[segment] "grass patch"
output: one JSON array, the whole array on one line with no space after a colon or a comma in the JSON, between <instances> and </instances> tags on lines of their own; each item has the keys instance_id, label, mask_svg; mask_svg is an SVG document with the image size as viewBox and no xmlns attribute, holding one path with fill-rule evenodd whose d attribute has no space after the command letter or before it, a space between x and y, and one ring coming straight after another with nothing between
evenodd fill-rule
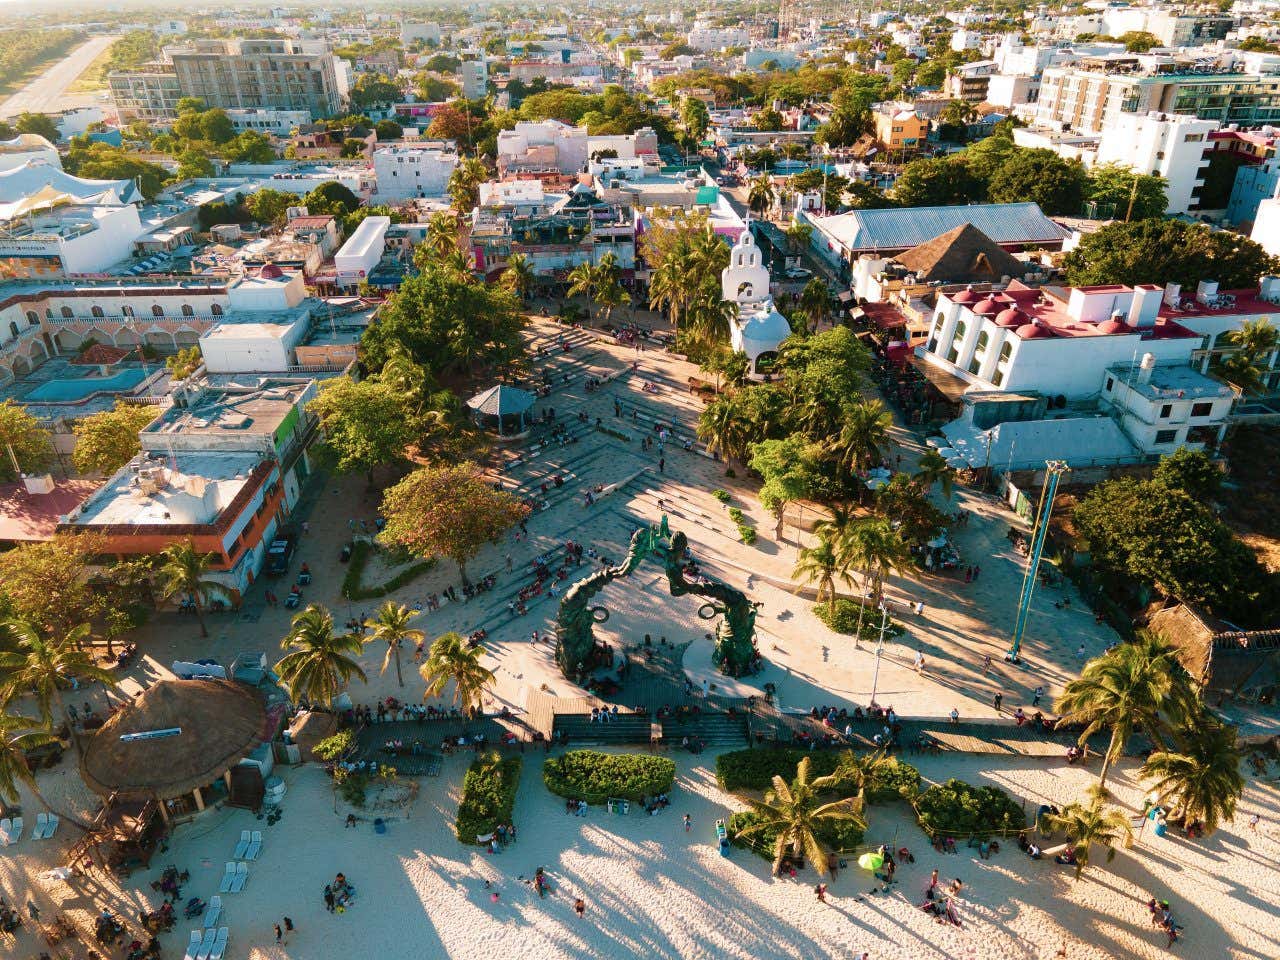
<instances>
[{"instance_id":1,"label":"grass patch","mask_svg":"<svg viewBox=\"0 0 1280 960\"><path fill-rule=\"evenodd\" d=\"M459 805L456 823L456 835L461 842L475 845L477 836L486 836L494 831L499 823L510 824L523 761L517 756L504 759L494 750L473 761L464 778L462 797Z\"/></svg>"},{"instance_id":2,"label":"grass patch","mask_svg":"<svg viewBox=\"0 0 1280 960\"><path fill-rule=\"evenodd\" d=\"M74 81L67 89L66 93L93 93L108 89L107 74L110 69L109 63L111 59L114 44L109 44Z\"/></svg>"},{"instance_id":3,"label":"grass patch","mask_svg":"<svg viewBox=\"0 0 1280 960\"><path fill-rule=\"evenodd\" d=\"M544 783L551 792L563 797L583 799L590 804L601 804L611 797L639 801L641 797L668 791L675 780L675 764L671 759L644 754L612 754L586 750L576 750L545 761L543 772Z\"/></svg>"},{"instance_id":4,"label":"grass patch","mask_svg":"<svg viewBox=\"0 0 1280 960\"><path fill-rule=\"evenodd\" d=\"M345 599L356 601L383 597L408 584L432 569L437 562L433 559L423 560L410 565L382 584L365 586L362 582L366 564L377 548L371 542L364 540L356 540L353 545L352 552L342 586L342 595Z\"/></svg>"},{"instance_id":5,"label":"grass patch","mask_svg":"<svg viewBox=\"0 0 1280 960\"><path fill-rule=\"evenodd\" d=\"M883 615L877 608L867 605L861 615L861 630L859 634L859 619L862 606L859 602L845 598L838 598L833 606L824 600L814 608L815 615L827 626L835 632L852 636L856 635L860 641L868 641L878 639L880 631ZM895 639L905 634L905 629L890 616L884 636L888 639Z\"/></svg>"}]
</instances>

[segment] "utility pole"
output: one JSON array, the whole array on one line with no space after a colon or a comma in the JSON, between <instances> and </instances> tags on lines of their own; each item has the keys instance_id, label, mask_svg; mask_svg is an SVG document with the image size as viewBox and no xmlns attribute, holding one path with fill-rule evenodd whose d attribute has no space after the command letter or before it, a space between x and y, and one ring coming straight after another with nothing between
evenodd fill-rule
<instances>
[{"instance_id":1,"label":"utility pole","mask_svg":"<svg viewBox=\"0 0 1280 960\"><path fill-rule=\"evenodd\" d=\"M1005 657L1006 662L1020 663L1020 651L1029 616L1029 611L1056 493L1061 477L1070 470L1065 461L1046 461L1046 481L1042 493L1032 534L1028 563L1024 578L1011 646Z\"/></svg>"}]
</instances>

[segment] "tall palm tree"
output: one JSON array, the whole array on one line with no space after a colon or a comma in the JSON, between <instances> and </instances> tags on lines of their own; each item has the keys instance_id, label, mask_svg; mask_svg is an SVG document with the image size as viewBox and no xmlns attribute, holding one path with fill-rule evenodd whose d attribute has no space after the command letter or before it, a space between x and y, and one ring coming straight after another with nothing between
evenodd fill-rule
<instances>
[{"instance_id":1,"label":"tall palm tree","mask_svg":"<svg viewBox=\"0 0 1280 960\"><path fill-rule=\"evenodd\" d=\"M836 597L835 586L836 580L840 580L847 585L853 584L847 565L842 564L840 557L829 540L820 537L818 544L812 547L804 547L799 550L792 576L808 583L817 582L818 586L815 602L820 604L826 597L829 612L834 614Z\"/></svg>"},{"instance_id":2,"label":"tall palm tree","mask_svg":"<svg viewBox=\"0 0 1280 960\"><path fill-rule=\"evenodd\" d=\"M817 521L814 525L815 535L830 542L838 553L845 552L845 542L853 525L860 519L860 514L851 505L838 503L828 506L829 516Z\"/></svg>"},{"instance_id":3,"label":"tall palm tree","mask_svg":"<svg viewBox=\"0 0 1280 960\"><path fill-rule=\"evenodd\" d=\"M699 286L699 266L696 258L687 248L672 250L652 269L649 284L650 305L655 309L665 310L669 313L674 330L678 332L685 317L687 307Z\"/></svg>"},{"instance_id":4,"label":"tall palm tree","mask_svg":"<svg viewBox=\"0 0 1280 960\"><path fill-rule=\"evenodd\" d=\"M810 332L816 331L819 324L829 313L831 300L829 291L825 282L817 277L813 277L806 285L800 294L799 305L801 311L807 319Z\"/></svg>"},{"instance_id":5,"label":"tall palm tree","mask_svg":"<svg viewBox=\"0 0 1280 960\"><path fill-rule=\"evenodd\" d=\"M953 494L954 476L954 470L948 464L945 458L935 449L929 448L919 459L916 472L913 478L927 494L935 483L940 484L944 497L949 500Z\"/></svg>"},{"instance_id":6,"label":"tall palm tree","mask_svg":"<svg viewBox=\"0 0 1280 960\"><path fill-rule=\"evenodd\" d=\"M589 262L583 262L574 267L567 277L570 284L567 293L568 297L584 296L587 302L588 323L594 322L594 299L600 284L600 277L597 267Z\"/></svg>"},{"instance_id":7,"label":"tall palm tree","mask_svg":"<svg viewBox=\"0 0 1280 960\"><path fill-rule=\"evenodd\" d=\"M877 516L862 517L850 524L847 534L840 544L842 551L841 559L849 568L860 570L869 583L869 594L873 606L879 606L883 598L884 580L890 571L903 572L911 566L910 550L889 519Z\"/></svg>"},{"instance_id":8,"label":"tall palm tree","mask_svg":"<svg viewBox=\"0 0 1280 960\"><path fill-rule=\"evenodd\" d=\"M203 638L208 636L204 615L205 604L211 596L229 596L228 587L205 576L212 567L213 554L203 554L196 550L193 540L189 538L185 543L173 543L163 551L157 573L160 583L160 593L167 600L178 594L184 594L192 600Z\"/></svg>"},{"instance_id":9,"label":"tall palm tree","mask_svg":"<svg viewBox=\"0 0 1280 960\"><path fill-rule=\"evenodd\" d=\"M409 626L410 622L417 617L417 613L413 611L405 605L388 600L377 612L376 617L365 621L365 626L371 629L370 642L384 642L388 648L380 671L384 674L392 661L395 665L398 685L404 688L400 655L401 647L406 644L415 644L423 640L425 636L423 631Z\"/></svg>"},{"instance_id":10,"label":"tall palm tree","mask_svg":"<svg viewBox=\"0 0 1280 960\"><path fill-rule=\"evenodd\" d=\"M1105 848L1107 863L1114 859L1116 845L1121 843L1126 847L1132 844L1132 831L1127 814L1115 807L1106 807L1100 796L1095 796L1087 807L1077 802L1070 804L1059 814L1045 814L1044 819L1052 830L1063 830L1074 848L1075 858L1075 879L1079 879L1085 868L1089 865L1091 849L1096 846Z\"/></svg>"},{"instance_id":11,"label":"tall palm tree","mask_svg":"<svg viewBox=\"0 0 1280 960\"><path fill-rule=\"evenodd\" d=\"M295 702L305 699L331 705L343 686L354 676L367 682L366 674L355 659L363 650L364 639L356 633L335 634L332 614L322 606L311 604L292 618L290 630L282 640L281 648L290 651L275 666L275 670L288 687L291 699Z\"/></svg>"},{"instance_id":12,"label":"tall palm tree","mask_svg":"<svg viewBox=\"0 0 1280 960\"><path fill-rule=\"evenodd\" d=\"M830 445L831 451L836 455L841 466L850 472L856 472L867 467L881 455L889 440L889 431L893 424L892 416L879 399L857 401L845 411L839 435Z\"/></svg>"},{"instance_id":13,"label":"tall palm tree","mask_svg":"<svg viewBox=\"0 0 1280 960\"><path fill-rule=\"evenodd\" d=\"M41 720L5 712L0 715L0 798L8 804L16 804L19 798L18 786L23 783L39 803L47 810L54 809L41 792L26 757L27 751L56 741L56 737L46 729L41 729ZM60 819L65 820L87 831L91 827L74 816L56 810Z\"/></svg>"},{"instance_id":14,"label":"tall palm tree","mask_svg":"<svg viewBox=\"0 0 1280 960\"><path fill-rule=\"evenodd\" d=\"M437 211L429 216L425 238L419 249L419 253L415 257L415 262L424 258L430 263L448 264L454 256L460 253L459 242L459 222L455 214L448 211Z\"/></svg>"},{"instance_id":15,"label":"tall palm tree","mask_svg":"<svg viewBox=\"0 0 1280 960\"><path fill-rule=\"evenodd\" d=\"M1174 818L1186 823L1202 821L1208 833L1214 831L1221 821L1233 819L1238 799L1244 790L1244 779L1239 770L1242 757L1235 728L1206 715L1199 723L1192 724L1183 738L1183 749L1176 751L1158 751L1151 754L1141 769L1140 776L1145 780L1152 780L1161 805L1168 799L1175 803Z\"/></svg>"},{"instance_id":16,"label":"tall palm tree","mask_svg":"<svg viewBox=\"0 0 1280 960\"><path fill-rule=\"evenodd\" d=\"M857 798L848 798L826 803L819 803L818 793L836 786L837 779L834 775L811 779L811 758L805 757L798 764L795 778L789 785L781 776L775 775L763 801L748 801L761 820L736 833L741 838L776 831L773 870L777 874L788 851L797 858L805 856L821 876L827 873L826 852L816 833L824 824L839 821L855 823L865 829L865 822L861 815L861 801Z\"/></svg>"},{"instance_id":17,"label":"tall palm tree","mask_svg":"<svg viewBox=\"0 0 1280 960\"><path fill-rule=\"evenodd\" d=\"M447 191L455 209L460 215L469 213L478 204L479 185L487 180L488 172L482 161L475 157L462 158L451 174L447 187Z\"/></svg>"},{"instance_id":18,"label":"tall palm tree","mask_svg":"<svg viewBox=\"0 0 1280 960\"><path fill-rule=\"evenodd\" d=\"M762 216L770 207L774 201L776 195L770 179L767 175L762 173L751 181L748 193L748 203L750 210L758 216Z\"/></svg>"},{"instance_id":19,"label":"tall palm tree","mask_svg":"<svg viewBox=\"0 0 1280 960\"><path fill-rule=\"evenodd\" d=\"M878 750L862 753L846 750L841 754L834 776L842 788L850 791L851 795L865 802L868 793L875 790L884 781L890 770L896 768L896 760L890 757L885 750Z\"/></svg>"},{"instance_id":20,"label":"tall palm tree","mask_svg":"<svg viewBox=\"0 0 1280 960\"><path fill-rule=\"evenodd\" d=\"M1086 724L1078 740L1082 748L1101 729L1110 729L1111 735L1099 776L1099 787L1104 789L1107 774L1138 726L1159 746L1163 747L1161 733L1170 725L1165 718L1182 719L1188 700L1187 683L1171 647L1153 634L1143 634L1135 642L1122 644L1088 663L1079 678L1068 681L1054 706L1060 717L1057 725Z\"/></svg>"},{"instance_id":21,"label":"tall palm tree","mask_svg":"<svg viewBox=\"0 0 1280 960\"><path fill-rule=\"evenodd\" d=\"M436 638L430 649L428 659L419 670L427 683L426 696L440 696L451 681L454 685L453 702L461 704L464 712L474 706L478 710L482 704L484 692L492 686L495 680L494 673L481 665L479 661L484 652L482 646L473 647L458 633L451 631Z\"/></svg>"},{"instance_id":22,"label":"tall palm tree","mask_svg":"<svg viewBox=\"0 0 1280 960\"><path fill-rule=\"evenodd\" d=\"M710 347L728 342L730 338L731 323L737 316L737 307L734 302L723 299L720 284L708 276L687 307L688 328Z\"/></svg>"},{"instance_id":23,"label":"tall palm tree","mask_svg":"<svg viewBox=\"0 0 1280 960\"><path fill-rule=\"evenodd\" d=\"M31 694L45 723L54 729L67 718L61 689L69 687L72 678L101 682L105 686L114 687L117 681L113 673L97 666L91 654L81 648L91 632L87 624L78 625L61 638L49 638L27 621L12 619L0 624L6 647L0 654L0 701L7 703L20 696Z\"/></svg>"},{"instance_id":24,"label":"tall palm tree","mask_svg":"<svg viewBox=\"0 0 1280 960\"><path fill-rule=\"evenodd\" d=\"M1280 333L1265 317L1243 323L1242 328L1228 332L1225 339L1238 350L1226 356L1217 364L1216 372L1248 393L1259 394L1267 391L1266 379L1269 361L1273 352L1280 348Z\"/></svg>"},{"instance_id":25,"label":"tall palm tree","mask_svg":"<svg viewBox=\"0 0 1280 960\"><path fill-rule=\"evenodd\" d=\"M519 252L514 252L508 258L506 267L501 276L502 284L509 290L517 295L522 302L526 301L536 282L536 274L526 255Z\"/></svg>"},{"instance_id":26,"label":"tall palm tree","mask_svg":"<svg viewBox=\"0 0 1280 960\"><path fill-rule=\"evenodd\" d=\"M751 418L742 392L736 392L719 397L703 409L696 429L698 438L703 440L709 453L725 456L727 460L744 460L751 442L757 437L757 426Z\"/></svg>"},{"instance_id":27,"label":"tall palm tree","mask_svg":"<svg viewBox=\"0 0 1280 960\"><path fill-rule=\"evenodd\" d=\"M610 252L603 255L595 269L595 288L594 295L596 302L604 307L604 317L607 322L614 308L630 302L630 296L620 284L620 270L616 256Z\"/></svg>"}]
</instances>

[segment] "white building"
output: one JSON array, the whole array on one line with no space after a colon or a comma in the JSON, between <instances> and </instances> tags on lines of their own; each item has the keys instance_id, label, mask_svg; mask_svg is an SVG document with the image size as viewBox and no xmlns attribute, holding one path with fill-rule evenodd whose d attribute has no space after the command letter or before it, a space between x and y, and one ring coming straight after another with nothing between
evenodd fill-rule
<instances>
[{"instance_id":1,"label":"white building","mask_svg":"<svg viewBox=\"0 0 1280 960\"><path fill-rule=\"evenodd\" d=\"M268 108L247 108L245 109L230 109L226 111L237 133L251 131L287 138L294 131L311 122L311 113L306 110L272 109Z\"/></svg>"},{"instance_id":2,"label":"white building","mask_svg":"<svg viewBox=\"0 0 1280 960\"><path fill-rule=\"evenodd\" d=\"M1202 185L1212 149L1210 134L1221 127L1217 120L1200 120L1195 117L1152 112L1144 115L1120 113L1105 126L1099 138L1097 163L1117 162L1139 173L1161 176L1167 180L1168 206L1165 212L1172 215L1186 213L1196 202L1195 191Z\"/></svg>"},{"instance_id":3,"label":"white building","mask_svg":"<svg viewBox=\"0 0 1280 960\"><path fill-rule=\"evenodd\" d=\"M980 49L983 41L982 35L979 31L961 29L951 33L950 46L953 51L962 53L967 51Z\"/></svg>"},{"instance_id":4,"label":"white building","mask_svg":"<svg viewBox=\"0 0 1280 960\"><path fill-rule=\"evenodd\" d=\"M545 194L542 182L536 179L527 180L490 181L480 184L478 194L478 206L493 211L501 211L513 216L536 216L546 212L552 201L563 200L563 194L550 198Z\"/></svg>"},{"instance_id":5,"label":"white building","mask_svg":"<svg viewBox=\"0 0 1280 960\"><path fill-rule=\"evenodd\" d=\"M737 47L747 47L750 43L750 36L746 30L739 28L724 28L696 27L687 34L687 42L689 46L701 52L708 52Z\"/></svg>"},{"instance_id":6,"label":"white building","mask_svg":"<svg viewBox=\"0 0 1280 960\"><path fill-rule=\"evenodd\" d=\"M439 24L435 22L406 22L401 23L400 38L401 44L407 46L419 41L429 43L439 43L441 39L441 30Z\"/></svg>"},{"instance_id":7,"label":"white building","mask_svg":"<svg viewBox=\"0 0 1280 960\"><path fill-rule=\"evenodd\" d=\"M588 134L586 126L572 126L552 119L540 122L518 121L513 129L500 131L497 138L497 164L500 177L510 172L547 172L556 171L563 174L574 174L584 170L588 154Z\"/></svg>"},{"instance_id":8,"label":"white building","mask_svg":"<svg viewBox=\"0 0 1280 960\"><path fill-rule=\"evenodd\" d=\"M770 276L750 230L744 229L731 249L729 265L722 271L722 298L737 305L737 315L731 323L731 346L734 351L744 353L749 360L748 375L759 380L771 371L777 360L779 346L791 333L790 324L774 305L770 292Z\"/></svg>"},{"instance_id":9,"label":"white building","mask_svg":"<svg viewBox=\"0 0 1280 960\"><path fill-rule=\"evenodd\" d=\"M457 152L434 145L401 144L374 150L373 165L377 183L376 193L379 200L402 200L415 198L443 196L446 192L449 179L458 162Z\"/></svg>"},{"instance_id":10,"label":"white building","mask_svg":"<svg viewBox=\"0 0 1280 960\"><path fill-rule=\"evenodd\" d=\"M463 61L459 68L463 97L470 100L483 99L487 91L487 62L481 59Z\"/></svg>"},{"instance_id":11,"label":"white building","mask_svg":"<svg viewBox=\"0 0 1280 960\"><path fill-rule=\"evenodd\" d=\"M1040 81L1039 77L1017 74L996 74L989 77L986 102L995 106L1011 108L1034 103L1038 99L1040 88Z\"/></svg>"},{"instance_id":12,"label":"white building","mask_svg":"<svg viewBox=\"0 0 1280 960\"><path fill-rule=\"evenodd\" d=\"M391 218L384 216L370 216L365 218L335 255L334 262L338 286L348 287L357 285L367 277L379 263L384 253L386 235L391 225Z\"/></svg>"}]
</instances>

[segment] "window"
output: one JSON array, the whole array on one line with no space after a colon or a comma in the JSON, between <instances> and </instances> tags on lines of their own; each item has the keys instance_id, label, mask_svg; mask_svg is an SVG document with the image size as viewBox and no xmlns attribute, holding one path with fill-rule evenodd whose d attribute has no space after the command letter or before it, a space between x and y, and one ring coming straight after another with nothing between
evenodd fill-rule
<instances>
[{"instance_id":1,"label":"window","mask_svg":"<svg viewBox=\"0 0 1280 960\"><path fill-rule=\"evenodd\" d=\"M151 309L152 315L158 317L162 317L165 315L163 307L157 304L154 304Z\"/></svg>"},{"instance_id":2,"label":"window","mask_svg":"<svg viewBox=\"0 0 1280 960\"><path fill-rule=\"evenodd\" d=\"M63 306L60 312L62 317L69 319L74 317L74 314L71 308L67 306Z\"/></svg>"},{"instance_id":3,"label":"window","mask_svg":"<svg viewBox=\"0 0 1280 960\"><path fill-rule=\"evenodd\" d=\"M105 316L104 310L101 306L95 305L91 309L91 315L96 318L100 318Z\"/></svg>"},{"instance_id":4,"label":"window","mask_svg":"<svg viewBox=\"0 0 1280 960\"><path fill-rule=\"evenodd\" d=\"M1106 380L1105 390L1109 393L1113 390L1114 384L1114 380L1112 377L1108 376Z\"/></svg>"},{"instance_id":5,"label":"window","mask_svg":"<svg viewBox=\"0 0 1280 960\"><path fill-rule=\"evenodd\" d=\"M1211 415L1212 409L1212 402L1202 402L1194 404L1191 409L1191 417L1203 417Z\"/></svg>"},{"instance_id":6,"label":"window","mask_svg":"<svg viewBox=\"0 0 1280 960\"><path fill-rule=\"evenodd\" d=\"M1159 416L1160 419L1168 419L1172 414L1172 404L1165 404L1161 406Z\"/></svg>"},{"instance_id":7,"label":"window","mask_svg":"<svg viewBox=\"0 0 1280 960\"><path fill-rule=\"evenodd\" d=\"M128 305L124 305L121 309L122 315L126 317L134 317L134 310L132 306Z\"/></svg>"},{"instance_id":8,"label":"window","mask_svg":"<svg viewBox=\"0 0 1280 960\"><path fill-rule=\"evenodd\" d=\"M9 326L13 337L16 338L19 336L19 330L18 325L14 322L10 322Z\"/></svg>"},{"instance_id":9,"label":"window","mask_svg":"<svg viewBox=\"0 0 1280 960\"><path fill-rule=\"evenodd\" d=\"M1012 351L1012 344L1007 341L1002 345L998 360L999 363L1005 363L1010 359Z\"/></svg>"},{"instance_id":10,"label":"window","mask_svg":"<svg viewBox=\"0 0 1280 960\"><path fill-rule=\"evenodd\" d=\"M214 303L211 307L211 314L214 316L221 316L223 313L223 309L220 304Z\"/></svg>"},{"instance_id":11,"label":"window","mask_svg":"<svg viewBox=\"0 0 1280 960\"><path fill-rule=\"evenodd\" d=\"M946 359L950 362L955 362L958 358L959 352L959 348L963 341L966 333L966 325L963 321L959 321L956 326L951 345L947 353Z\"/></svg>"},{"instance_id":12,"label":"window","mask_svg":"<svg viewBox=\"0 0 1280 960\"><path fill-rule=\"evenodd\" d=\"M188 304L182 304L181 311L183 317L190 317L194 316L194 310L192 306Z\"/></svg>"},{"instance_id":13,"label":"window","mask_svg":"<svg viewBox=\"0 0 1280 960\"><path fill-rule=\"evenodd\" d=\"M1156 432L1155 437L1155 445L1165 445L1175 442L1177 435L1177 430L1161 430Z\"/></svg>"},{"instance_id":14,"label":"window","mask_svg":"<svg viewBox=\"0 0 1280 960\"><path fill-rule=\"evenodd\" d=\"M39 315L34 311L28 310L30 311L26 311L26 318L30 325L37 325L39 322Z\"/></svg>"}]
</instances>

